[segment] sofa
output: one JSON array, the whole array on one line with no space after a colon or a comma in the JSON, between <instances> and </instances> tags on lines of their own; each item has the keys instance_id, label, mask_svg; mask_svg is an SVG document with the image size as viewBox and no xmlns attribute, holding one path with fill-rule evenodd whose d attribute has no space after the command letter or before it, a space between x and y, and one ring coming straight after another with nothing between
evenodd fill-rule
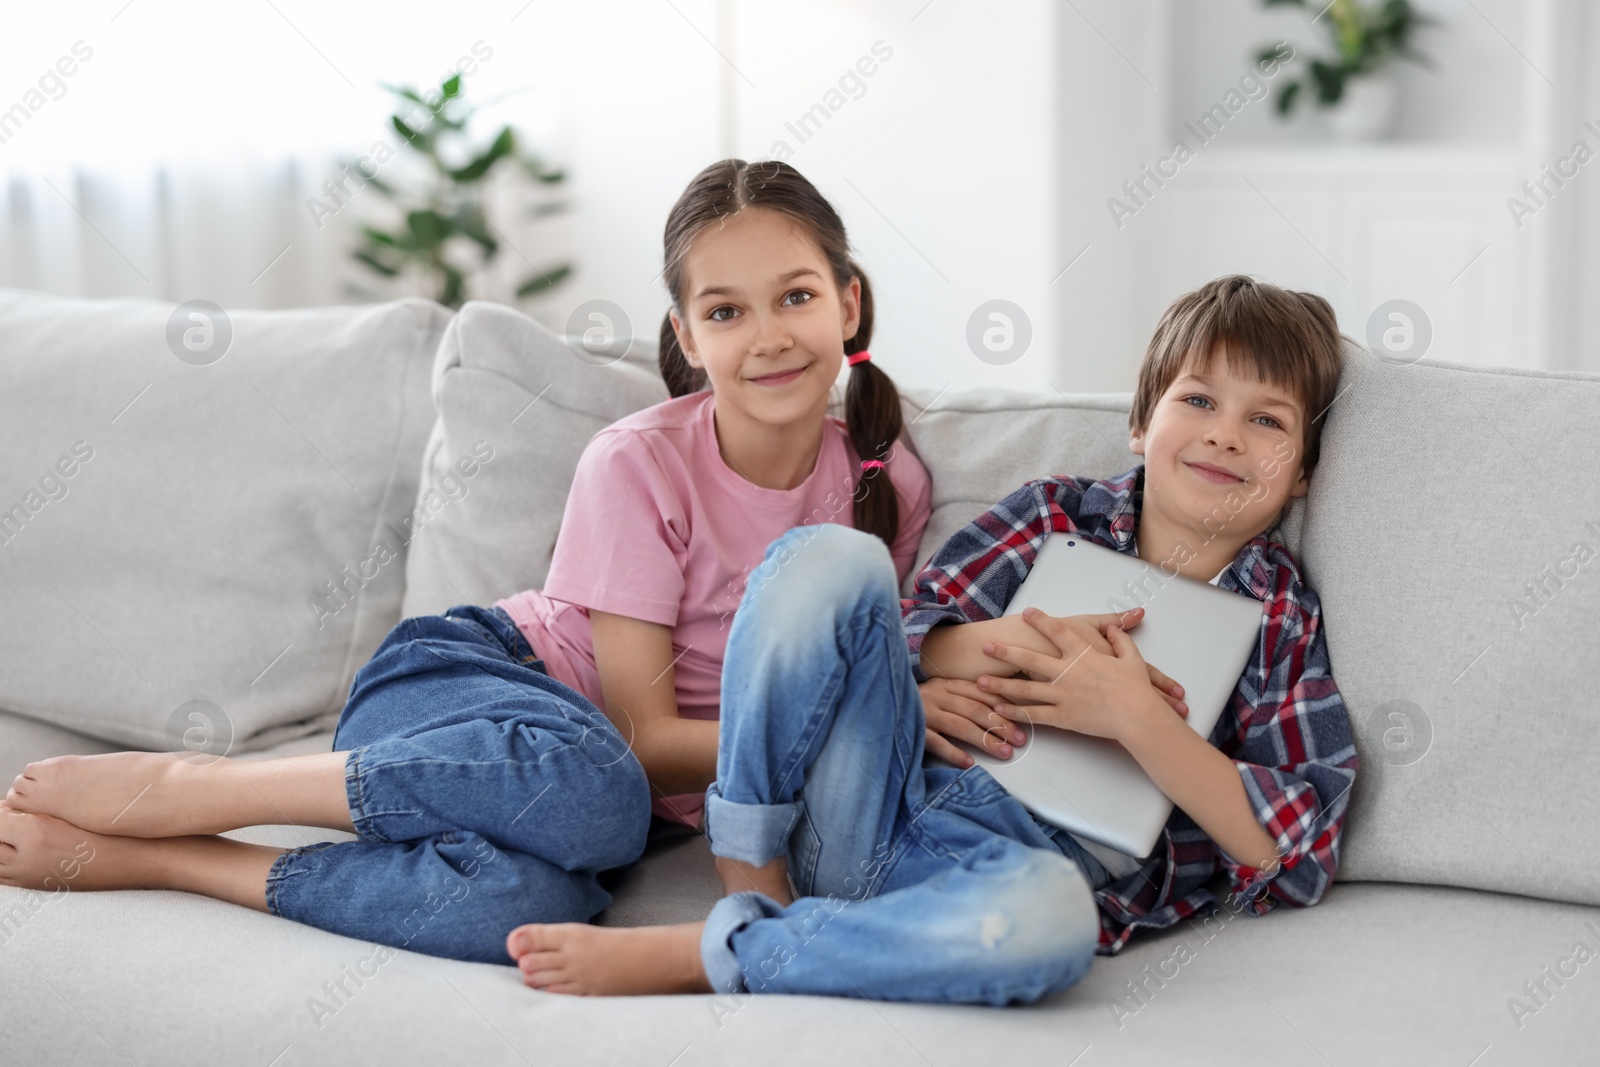
<instances>
[{"instance_id":1,"label":"sofa","mask_svg":"<svg viewBox=\"0 0 1600 1067\"><path fill-rule=\"evenodd\" d=\"M1074 986L1033 1005L990 1008L789 996L576 998L527 990L514 969L392 951L202 897L173 892L0 891L0 1061L9 1064L624 1064L1027 1063L1551 1064L1600 1061L1600 777L1600 713L1587 672L1600 648L1600 377L1382 359L1352 342L1310 491L1275 530L1322 597L1329 650L1361 754L1336 882L1317 906L1252 915L1229 907L1135 939ZM270 311L0 290L0 774L47 756L141 748L258 758L326 750L354 673L399 619L493 599L543 581L576 459L597 428L666 396L648 344L584 352L509 307L471 302L455 313L428 301ZM905 388L906 425L934 480L934 507L920 557L1006 491L1044 472L1107 475L1128 469L1127 395ZM703 835L658 822L643 860L607 877L614 901L596 921L614 926L701 919L720 893ZM285 846L346 836L295 826L258 826L230 836Z\"/></svg>"}]
</instances>

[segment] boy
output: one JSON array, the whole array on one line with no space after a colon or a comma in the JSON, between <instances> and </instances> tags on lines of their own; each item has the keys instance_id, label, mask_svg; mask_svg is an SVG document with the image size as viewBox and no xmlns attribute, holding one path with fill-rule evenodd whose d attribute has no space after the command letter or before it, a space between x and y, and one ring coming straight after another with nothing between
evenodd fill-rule
<instances>
[{"instance_id":1,"label":"boy","mask_svg":"<svg viewBox=\"0 0 1600 1067\"><path fill-rule=\"evenodd\" d=\"M792 992L935 1001L1028 1002L1080 980L1096 954L1116 954L1137 927L1165 928L1215 902L1214 876L1252 913L1317 903L1335 875L1348 792L1359 767L1347 714L1328 667L1318 602L1287 552L1265 538L1293 497L1305 495L1318 454L1322 416L1337 394L1341 336L1324 300L1230 275L1182 297L1165 312L1143 360L1130 417L1130 447L1145 462L1114 479L1047 477L1027 483L955 534L918 574L913 597L900 602L887 552L842 526L792 529L767 549L775 578L746 590L725 658L718 778L707 791L705 826L729 893L703 923L625 930L571 924L520 926L507 940L529 986L568 993ZM1138 613L1057 619L1036 613L1001 616L1046 536L1067 532L1266 603L1261 640L1208 744L1182 721L1181 693L1144 663L1119 624L1137 625ZM1150 857L1127 857L1037 820L945 737L978 741L1007 757L1019 701L1033 720L1121 742L1176 805Z\"/></svg>"}]
</instances>

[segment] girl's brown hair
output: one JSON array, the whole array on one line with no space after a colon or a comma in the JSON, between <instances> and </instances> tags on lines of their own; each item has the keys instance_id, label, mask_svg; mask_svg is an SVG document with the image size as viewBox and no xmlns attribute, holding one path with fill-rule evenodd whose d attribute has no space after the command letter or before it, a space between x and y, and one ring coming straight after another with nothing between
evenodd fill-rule
<instances>
[{"instance_id":1,"label":"girl's brown hair","mask_svg":"<svg viewBox=\"0 0 1600 1067\"><path fill-rule=\"evenodd\" d=\"M837 287L845 288L853 277L860 279L860 319L856 334L843 343L846 357L869 348L873 323L873 296L866 273L850 258L845 225L826 199L796 170L783 162L724 159L705 168L690 183L670 211L664 231L664 280L674 308L685 322L683 259L701 231L748 208L762 208L783 214L803 228L816 242L827 261ZM869 360L857 363L849 372L845 403L846 423L852 446L861 459L887 462L902 429L903 418L898 391L889 377ZM888 466L863 469L853 493L853 525L892 546L899 532L898 500ZM705 370L690 366L678 343L669 312L663 317L659 338L659 366L673 398L706 388Z\"/></svg>"}]
</instances>

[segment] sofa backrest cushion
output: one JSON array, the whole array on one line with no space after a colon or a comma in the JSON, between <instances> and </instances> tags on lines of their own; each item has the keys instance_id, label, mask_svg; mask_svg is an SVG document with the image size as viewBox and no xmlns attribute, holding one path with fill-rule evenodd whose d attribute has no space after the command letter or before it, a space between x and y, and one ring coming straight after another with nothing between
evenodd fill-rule
<instances>
[{"instance_id":1,"label":"sofa backrest cushion","mask_svg":"<svg viewBox=\"0 0 1600 1067\"><path fill-rule=\"evenodd\" d=\"M427 377L449 309L414 298L379 305L280 311L228 310L231 339L215 315L210 351L192 352L183 337L204 348L206 325L162 302L138 299L87 300L0 289L0 583L7 609L0 613L0 707L120 744L149 749L249 750L334 724L355 673L399 618L406 548L393 530L407 519L416 493L417 459L433 421Z\"/></svg>"},{"instance_id":2,"label":"sofa backrest cushion","mask_svg":"<svg viewBox=\"0 0 1600 1067\"><path fill-rule=\"evenodd\" d=\"M654 354L635 344L624 358L614 362L582 358L558 336L524 314L503 305L470 300L446 329L434 363L431 387L438 417L421 458L418 508L431 514L408 556L403 616L434 614L463 603L484 605L544 582L579 455L595 432L624 416L668 398L666 387L653 365Z\"/></svg>"},{"instance_id":3,"label":"sofa backrest cushion","mask_svg":"<svg viewBox=\"0 0 1600 1067\"><path fill-rule=\"evenodd\" d=\"M1362 765L1354 783L1340 868L1340 878L1454 885L1600 905L1600 777L1592 769L1600 750L1600 705L1590 673L1600 642L1600 376L1491 369L1424 361L1405 366L1350 347L1338 398L1330 410L1305 518L1302 563L1321 599L1332 668L1350 713Z\"/></svg>"}]
</instances>

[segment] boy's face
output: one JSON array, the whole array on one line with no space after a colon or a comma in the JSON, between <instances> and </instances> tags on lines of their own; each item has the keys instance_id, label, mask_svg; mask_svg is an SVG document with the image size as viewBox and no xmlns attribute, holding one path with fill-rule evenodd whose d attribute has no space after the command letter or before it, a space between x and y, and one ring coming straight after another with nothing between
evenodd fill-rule
<instances>
[{"instance_id":1,"label":"boy's face","mask_svg":"<svg viewBox=\"0 0 1600 1067\"><path fill-rule=\"evenodd\" d=\"M1192 357L1152 408L1146 429L1130 432L1130 450L1146 458L1144 510L1156 507L1165 518L1242 544L1271 527L1289 499L1307 494L1308 482L1302 471L1306 416L1298 400L1256 377L1240 377L1219 349L1203 374Z\"/></svg>"}]
</instances>

